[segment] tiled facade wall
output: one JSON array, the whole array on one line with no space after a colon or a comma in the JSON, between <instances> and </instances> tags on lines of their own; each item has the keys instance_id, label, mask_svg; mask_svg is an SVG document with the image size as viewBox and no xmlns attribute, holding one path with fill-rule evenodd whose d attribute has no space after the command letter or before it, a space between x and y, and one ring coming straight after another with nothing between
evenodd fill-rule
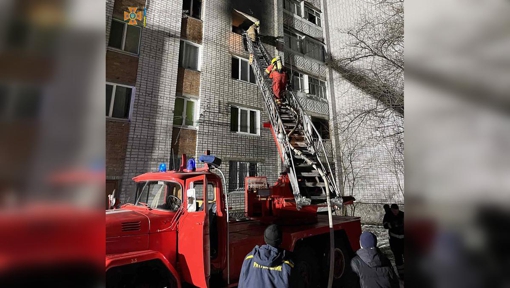
<instances>
[{"instance_id":1,"label":"tiled facade wall","mask_svg":"<svg viewBox=\"0 0 510 288\"><path fill-rule=\"evenodd\" d=\"M345 135L340 134L338 138L333 139L333 143L338 149L340 142L348 136L363 144L357 151L358 156L354 158L355 170L360 171L358 183L354 188L354 196L361 203L379 203L398 202L402 203L403 197L397 186L397 179L391 170L392 160L387 148L392 146L392 142L376 142L372 136L375 129L372 119L368 119L367 123L354 132ZM326 4L327 20L327 25L329 40L328 47L331 51L333 57L339 58L345 55L345 49L350 41L347 35L339 32L342 30L351 27L359 21L365 12L374 15L377 11L371 10L371 6L365 2L353 0L340 1L332 0L323 0ZM329 73L329 82L333 89L332 112L336 116L335 129L339 133L341 128L339 123L344 115L348 114L357 109L365 109L374 105L374 100L346 81L332 69ZM349 195L351 186L347 182L345 193ZM404 181L402 174L399 181ZM362 65L360 68L367 68Z\"/></svg>"},{"instance_id":2,"label":"tiled facade wall","mask_svg":"<svg viewBox=\"0 0 510 288\"><path fill-rule=\"evenodd\" d=\"M168 163L170 157L172 133L173 111L175 100L179 50L180 43L182 11L182 0L169 0L167 1L150 1L150 5L147 10L147 27L142 30L138 70L136 85L136 93L134 101L122 186L121 203L126 203L132 197L133 189L132 177L145 172L157 170L159 163ZM123 0L124 5L131 1Z\"/></svg>"},{"instance_id":3,"label":"tiled facade wall","mask_svg":"<svg viewBox=\"0 0 510 288\"><path fill-rule=\"evenodd\" d=\"M222 170L228 178L228 160L259 162L259 174L268 176L271 181L275 181L279 171L277 167L278 159L276 148L269 130L261 127L263 122L268 120L258 87L254 84L232 79L231 74L231 51L235 54L248 57L246 53L242 51L241 37L231 32L232 8L249 13L250 9L256 14L252 15L261 20L261 34L274 35L274 10L273 1L267 0L254 2L248 1L236 1L210 0L204 2L204 20L203 59L201 75L200 108L200 124L197 142L197 151L200 152L208 149L223 160ZM233 104L261 110L260 136L239 135L230 131L230 107Z\"/></svg>"}]
</instances>

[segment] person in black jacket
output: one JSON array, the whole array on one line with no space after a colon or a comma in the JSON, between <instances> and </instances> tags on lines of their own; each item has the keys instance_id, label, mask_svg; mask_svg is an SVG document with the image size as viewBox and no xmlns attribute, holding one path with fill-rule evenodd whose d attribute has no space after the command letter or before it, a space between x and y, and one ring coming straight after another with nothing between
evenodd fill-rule
<instances>
[{"instance_id":1,"label":"person in black jacket","mask_svg":"<svg viewBox=\"0 0 510 288\"><path fill-rule=\"evenodd\" d=\"M285 288L289 286L291 271L294 266L293 262L289 259L285 250L279 248L282 241L282 233L279 226L272 224L265 229L264 238L266 245L257 246L246 256L242 266L238 288L257 288L261 287L268 288Z\"/></svg>"},{"instance_id":2,"label":"person in black jacket","mask_svg":"<svg viewBox=\"0 0 510 288\"><path fill-rule=\"evenodd\" d=\"M397 276L389 259L376 247L377 243L377 238L372 232L363 232L360 237L360 242L361 248L355 253L357 254L351 261L351 269L359 276L360 280L361 288L398 288L400 284Z\"/></svg>"},{"instance_id":3,"label":"person in black jacket","mask_svg":"<svg viewBox=\"0 0 510 288\"><path fill-rule=\"evenodd\" d=\"M387 213L384 218L383 221L384 228L389 229L389 243L395 259L395 263L400 277L402 280L404 277L404 212L400 211L398 204L391 204L391 213Z\"/></svg>"}]
</instances>

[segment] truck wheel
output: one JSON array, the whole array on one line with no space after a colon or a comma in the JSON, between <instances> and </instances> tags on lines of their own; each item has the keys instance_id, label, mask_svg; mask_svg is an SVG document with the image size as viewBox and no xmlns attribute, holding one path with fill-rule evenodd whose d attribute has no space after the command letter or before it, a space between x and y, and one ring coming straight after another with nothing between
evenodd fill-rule
<instances>
[{"instance_id":1,"label":"truck wheel","mask_svg":"<svg viewBox=\"0 0 510 288\"><path fill-rule=\"evenodd\" d=\"M336 239L335 244L334 256L335 256L334 264L333 285L332 287L359 287L358 278L356 274L352 270L350 264L353 255L352 249L346 245L342 239ZM325 248L322 260L323 273L322 276L323 281L322 286L326 287L328 283L329 271L329 263L330 255L329 250L329 246Z\"/></svg>"},{"instance_id":2,"label":"truck wheel","mask_svg":"<svg viewBox=\"0 0 510 288\"><path fill-rule=\"evenodd\" d=\"M290 287L305 288L313 288L320 287L319 269L319 265L318 260L314 251L311 247L307 246L303 246L297 250L294 254L293 263L294 261L294 268L292 269Z\"/></svg>"}]
</instances>

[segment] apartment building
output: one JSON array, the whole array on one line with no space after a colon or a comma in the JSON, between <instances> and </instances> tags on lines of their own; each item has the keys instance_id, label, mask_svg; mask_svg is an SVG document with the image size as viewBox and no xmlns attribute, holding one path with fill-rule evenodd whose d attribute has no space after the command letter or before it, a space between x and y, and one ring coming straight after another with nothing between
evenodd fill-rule
<instances>
[{"instance_id":1,"label":"apartment building","mask_svg":"<svg viewBox=\"0 0 510 288\"><path fill-rule=\"evenodd\" d=\"M206 150L223 159L222 170L227 178L228 191L233 191L244 187L244 177L251 175L267 176L270 182L275 181L282 169L277 150L269 130L262 125L268 121L259 90L248 62L249 54L244 50L241 33L256 19L260 20L263 42L271 53L281 55L292 76L292 86L325 140L327 146L331 147L330 141L327 69L324 63L325 51L322 14L320 1L302 1L182 0L113 0L107 2L106 95L106 112L107 126L106 160L107 194L116 189L122 203L132 201L133 191L132 177L143 172L156 170L161 162L173 169L179 166L181 154L196 158ZM130 26L124 20L124 13L129 7L146 8L146 25Z\"/></svg>"}]
</instances>

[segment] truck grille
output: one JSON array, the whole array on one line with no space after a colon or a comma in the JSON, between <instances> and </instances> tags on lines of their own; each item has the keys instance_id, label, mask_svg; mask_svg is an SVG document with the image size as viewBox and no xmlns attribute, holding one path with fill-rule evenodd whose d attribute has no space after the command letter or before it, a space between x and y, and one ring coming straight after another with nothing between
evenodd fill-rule
<instances>
[{"instance_id":1,"label":"truck grille","mask_svg":"<svg viewBox=\"0 0 510 288\"><path fill-rule=\"evenodd\" d=\"M122 231L138 231L142 228L141 227L140 221L136 222L126 222L122 223Z\"/></svg>"}]
</instances>

